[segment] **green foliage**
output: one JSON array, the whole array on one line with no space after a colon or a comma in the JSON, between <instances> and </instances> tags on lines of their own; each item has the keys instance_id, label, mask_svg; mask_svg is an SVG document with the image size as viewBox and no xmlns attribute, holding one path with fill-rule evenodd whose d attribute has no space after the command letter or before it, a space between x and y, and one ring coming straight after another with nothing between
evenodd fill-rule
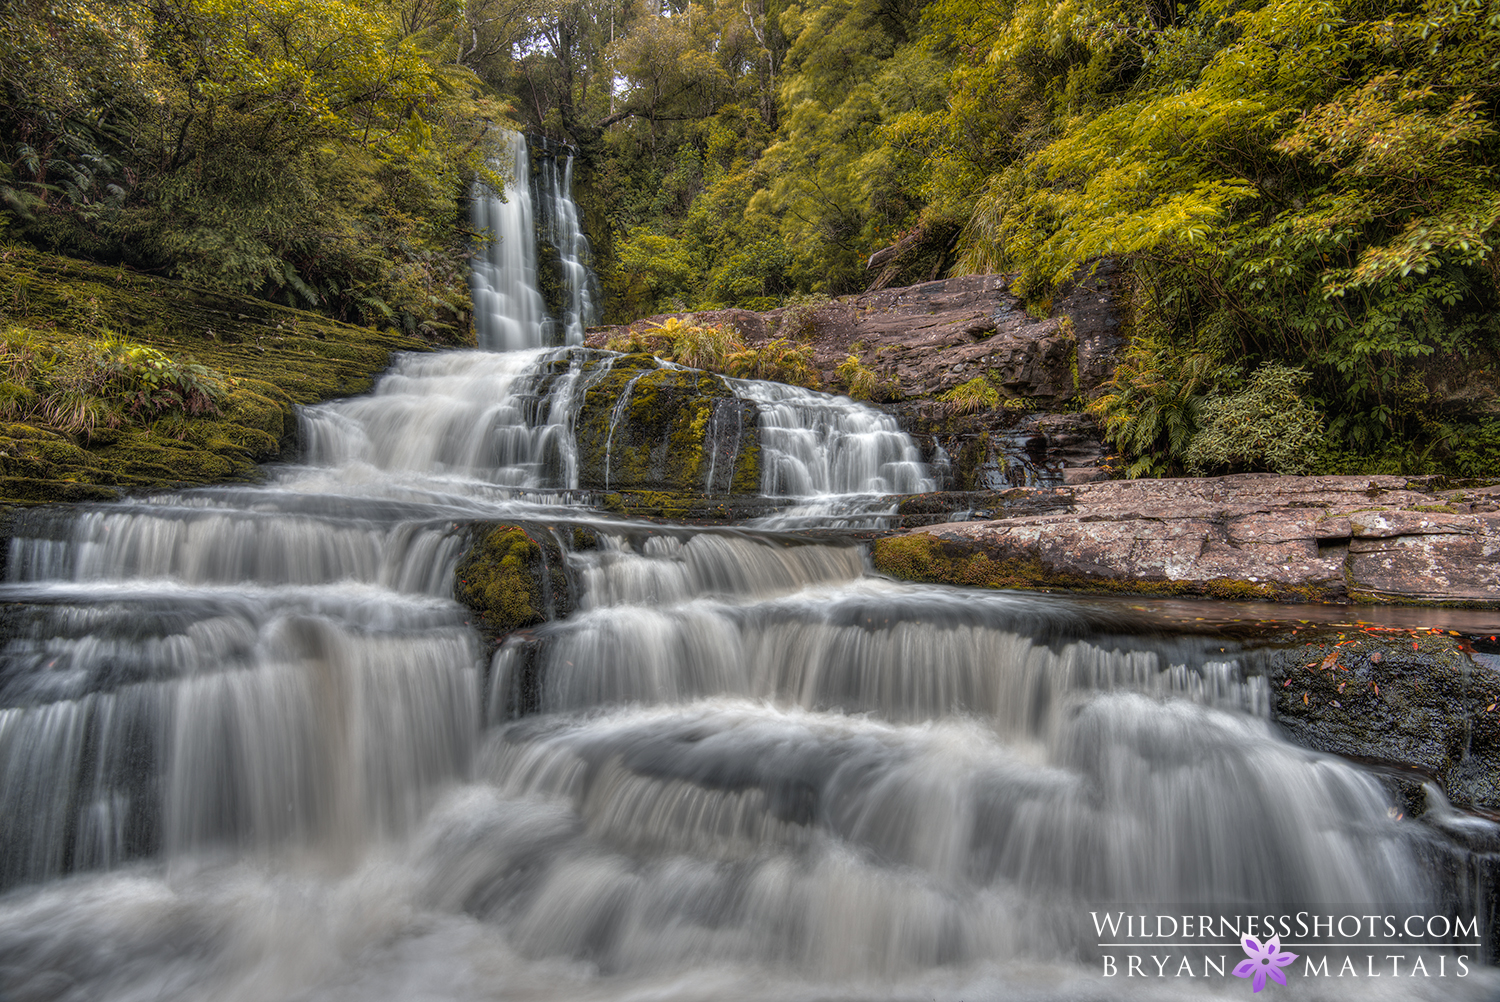
<instances>
[{"instance_id":1,"label":"green foliage","mask_svg":"<svg viewBox=\"0 0 1500 1002\"><path fill-rule=\"evenodd\" d=\"M796 344L784 338L777 338L756 348L748 348L737 353L728 360L729 374L739 377L770 380L817 389L821 386L820 375L814 361L813 345L807 344Z\"/></svg>"},{"instance_id":2,"label":"green foliage","mask_svg":"<svg viewBox=\"0 0 1500 1002\"><path fill-rule=\"evenodd\" d=\"M731 358L746 349L733 327L719 324L695 324L673 317L644 329L630 329L624 334L607 339L605 347L609 350L631 353L643 352L690 367L722 372L728 369Z\"/></svg>"},{"instance_id":3,"label":"green foliage","mask_svg":"<svg viewBox=\"0 0 1500 1002\"><path fill-rule=\"evenodd\" d=\"M958 385L939 395L937 399L948 413L955 415L979 413L996 409L1000 404L999 392L981 375Z\"/></svg>"},{"instance_id":4,"label":"green foliage","mask_svg":"<svg viewBox=\"0 0 1500 1002\"><path fill-rule=\"evenodd\" d=\"M1253 471L1268 471L1285 475L1317 473L1318 456L1325 431L1325 419L1301 393L1310 378L1307 372L1271 362L1257 369L1240 391L1216 394L1202 400L1197 418L1201 426L1189 443L1182 459L1193 474Z\"/></svg>"},{"instance_id":5,"label":"green foliage","mask_svg":"<svg viewBox=\"0 0 1500 1002\"><path fill-rule=\"evenodd\" d=\"M671 356L674 361L690 367L717 371L721 371L728 365L731 358L745 349L736 331L726 325L686 325L675 319L668 320L660 329L661 333L672 337Z\"/></svg>"},{"instance_id":6,"label":"green foliage","mask_svg":"<svg viewBox=\"0 0 1500 1002\"><path fill-rule=\"evenodd\" d=\"M0 197L13 229L37 246L112 263L121 262L229 292L250 293L368 323L389 321L451 341L470 309L462 259L466 237L455 205L481 164L480 129L500 109L472 93L473 74L452 64L434 24L417 34L401 6L327 0L175 0L169 3L19 0L0 11L0 83L9 98L0 107ZM461 12L455 4L430 7L456 29Z\"/></svg>"},{"instance_id":7,"label":"green foliage","mask_svg":"<svg viewBox=\"0 0 1500 1002\"><path fill-rule=\"evenodd\" d=\"M218 416L233 384L222 375L196 363L177 360L156 349L114 337L57 341L42 333L11 324L0 337L0 416L11 421L30 421L70 434L89 436L98 428L116 428L133 422L146 423L173 413L189 417Z\"/></svg>"},{"instance_id":8,"label":"green foliage","mask_svg":"<svg viewBox=\"0 0 1500 1002\"><path fill-rule=\"evenodd\" d=\"M1106 438L1132 460L1126 476L1159 476L1180 471L1190 444L1199 428L1200 405L1220 374L1214 359L1201 353L1183 354L1165 342L1147 337L1135 337L1127 348L1104 394L1089 404L1088 411L1099 419Z\"/></svg>"},{"instance_id":9,"label":"green foliage","mask_svg":"<svg viewBox=\"0 0 1500 1002\"><path fill-rule=\"evenodd\" d=\"M1151 323L1163 339L1161 364L1144 365L1138 350L1104 409L1114 435L1139 458L1138 470L1180 469L1183 437L1195 427L1192 399L1214 389L1226 400L1236 391L1219 361L1233 356L1307 371L1309 393L1327 406L1329 447L1371 457L1397 442L1399 451L1447 450L1441 427L1411 403L1429 360L1496 351L1500 276L1494 242L1500 215L1496 110L1500 87L1500 6L1490 0L1433 0L1375 7L1364 2L1209 4L1164 13L1161 7L1086 1L1058 6L1034 0L981 8L953 29L958 37L984 23L984 63L1009 79L1029 150L988 175L965 230L962 263L967 269L1014 268L1021 273L1014 287L1037 300L1103 256L1125 262L1138 287L1138 321ZM1155 377L1172 369L1218 371L1201 390L1181 396L1194 377ZM1124 391L1136 379L1161 391ZM1050 134L1025 132L1042 121Z\"/></svg>"},{"instance_id":10,"label":"green foliage","mask_svg":"<svg viewBox=\"0 0 1500 1002\"><path fill-rule=\"evenodd\" d=\"M844 385L846 394L855 400L868 400L874 396L879 386L879 381L875 371L863 363L858 354L850 353L836 369L837 375Z\"/></svg>"}]
</instances>

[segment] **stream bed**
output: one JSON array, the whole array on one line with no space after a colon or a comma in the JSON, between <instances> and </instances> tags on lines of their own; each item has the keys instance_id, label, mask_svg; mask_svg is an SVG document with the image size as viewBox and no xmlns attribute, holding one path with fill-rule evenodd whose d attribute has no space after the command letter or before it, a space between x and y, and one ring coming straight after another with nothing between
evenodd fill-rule
<instances>
[{"instance_id":1,"label":"stream bed","mask_svg":"<svg viewBox=\"0 0 1500 1002\"><path fill-rule=\"evenodd\" d=\"M105 505L34 509L17 517L0 594L0 999L21 1000L809 999L1183 999L1249 995L1250 983L1221 970L1246 958L1235 935L1225 949L1176 948L1169 968L1146 959L1138 977L1098 916L1236 916L1462 916L1434 829L1401 816L1379 770L1291 745L1274 726L1257 644L1218 626L1274 612L1203 603L1111 601L901 584L873 574L863 545L839 527L880 525L892 492L931 489L910 442L884 416L850 401L757 384L738 392L760 406L765 493L799 495L795 507L749 525L700 527L631 521L577 504L576 416L591 376L582 359L549 351L405 356L371 395L307 409L302 463L269 468L264 485L199 489ZM452 588L470 524L511 520L555 531L573 611L503 640L491 657ZM1419 924L1421 945L1360 949L1354 977L1288 967L1298 998L1494 999L1500 984L1478 948Z\"/></svg>"}]
</instances>

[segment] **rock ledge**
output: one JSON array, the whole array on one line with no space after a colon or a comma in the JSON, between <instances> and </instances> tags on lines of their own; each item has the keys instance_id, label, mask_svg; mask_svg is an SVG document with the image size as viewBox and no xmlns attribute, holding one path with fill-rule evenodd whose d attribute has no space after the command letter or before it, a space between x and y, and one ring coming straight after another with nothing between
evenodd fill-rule
<instances>
[{"instance_id":1,"label":"rock ledge","mask_svg":"<svg viewBox=\"0 0 1500 1002\"><path fill-rule=\"evenodd\" d=\"M1297 477L1253 474L1214 478L1101 482L1045 490L1015 489L969 508L1007 514L983 521L947 521L876 541L875 567L895 577L964 585L1326 602L1451 604L1500 609L1500 485L1445 490L1439 479L1384 476ZM910 499L902 510L920 506L920 499Z\"/></svg>"}]
</instances>

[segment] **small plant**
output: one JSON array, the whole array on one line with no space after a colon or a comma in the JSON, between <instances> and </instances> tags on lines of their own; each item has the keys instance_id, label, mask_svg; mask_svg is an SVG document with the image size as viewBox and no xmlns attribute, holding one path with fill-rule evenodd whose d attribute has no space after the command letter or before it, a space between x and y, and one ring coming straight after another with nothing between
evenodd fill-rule
<instances>
[{"instance_id":1,"label":"small plant","mask_svg":"<svg viewBox=\"0 0 1500 1002\"><path fill-rule=\"evenodd\" d=\"M1225 370L1204 353L1180 354L1165 341L1137 336L1126 349L1113 377L1105 385L1109 392L1090 403L1086 409L1100 420L1106 439L1131 459L1126 477L1160 476L1181 468L1184 455L1199 426L1199 411L1204 397L1217 385Z\"/></svg>"},{"instance_id":2,"label":"small plant","mask_svg":"<svg viewBox=\"0 0 1500 1002\"><path fill-rule=\"evenodd\" d=\"M605 349L629 353L646 353L690 367L721 371L726 367L730 358L745 348L732 326L712 324L693 324L676 317L672 317L642 330L631 329L606 341Z\"/></svg>"},{"instance_id":3,"label":"small plant","mask_svg":"<svg viewBox=\"0 0 1500 1002\"><path fill-rule=\"evenodd\" d=\"M745 349L728 359L729 374L745 378L772 380L817 389L821 382L813 357L813 347L809 344L795 345L785 338L778 338L756 349Z\"/></svg>"},{"instance_id":4,"label":"small plant","mask_svg":"<svg viewBox=\"0 0 1500 1002\"><path fill-rule=\"evenodd\" d=\"M877 373L862 362L858 354L851 352L837 368L837 375L843 383L847 394L854 399L865 400L871 399L879 387ZM860 346L854 345L855 350Z\"/></svg>"},{"instance_id":5,"label":"small plant","mask_svg":"<svg viewBox=\"0 0 1500 1002\"><path fill-rule=\"evenodd\" d=\"M73 343L47 348L34 347L23 328L9 328L0 347L0 415L9 420L30 420L69 434L89 436L98 428L117 428L133 419L148 421L169 413L192 417L216 416L227 398L232 382L204 366L176 361L158 350L109 336L94 342Z\"/></svg>"},{"instance_id":6,"label":"small plant","mask_svg":"<svg viewBox=\"0 0 1500 1002\"><path fill-rule=\"evenodd\" d=\"M731 357L745 349L735 330L727 325L688 325L670 319L667 324L678 323L671 345L672 360L686 366L717 371L723 369ZM662 333L667 333L663 324Z\"/></svg>"},{"instance_id":7,"label":"small plant","mask_svg":"<svg viewBox=\"0 0 1500 1002\"><path fill-rule=\"evenodd\" d=\"M998 391L983 376L976 376L966 382L953 387L944 393L938 396L937 400L944 405L944 410L951 415L971 414L994 410L1000 403Z\"/></svg>"},{"instance_id":8,"label":"small plant","mask_svg":"<svg viewBox=\"0 0 1500 1002\"><path fill-rule=\"evenodd\" d=\"M608 338L605 345L607 350L615 351L629 354L636 353L656 354L667 350L671 340L653 331L631 329L624 334Z\"/></svg>"},{"instance_id":9,"label":"small plant","mask_svg":"<svg viewBox=\"0 0 1500 1002\"><path fill-rule=\"evenodd\" d=\"M156 349L118 339L106 339L99 347L96 364L107 377L105 389L119 396L132 416L148 419L164 414L179 412L190 417L217 416L230 388L220 375L199 364L178 362Z\"/></svg>"}]
</instances>

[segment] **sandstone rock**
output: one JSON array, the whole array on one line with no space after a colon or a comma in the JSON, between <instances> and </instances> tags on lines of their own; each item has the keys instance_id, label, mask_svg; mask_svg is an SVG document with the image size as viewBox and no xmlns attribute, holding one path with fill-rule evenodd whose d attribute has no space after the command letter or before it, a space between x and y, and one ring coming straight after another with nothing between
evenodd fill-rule
<instances>
[{"instance_id":1,"label":"sandstone rock","mask_svg":"<svg viewBox=\"0 0 1500 1002\"><path fill-rule=\"evenodd\" d=\"M1245 475L1220 478L1079 483L1044 493L1052 510L1009 514L1032 490L1007 491L998 517L931 525L875 543L877 568L899 577L971 585L1336 602L1454 603L1500 609L1500 513L1459 510L1487 506L1492 491L1433 491L1431 480L1394 477L1290 477Z\"/></svg>"},{"instance_id":2,"label":"sandstone rock","mask_svg":"<svg viewBox=\"0 0 1500 1002\"><path fill-rule=\"evenodd\" d=\"M988 374L1006 396L1058 408L1082 393L1087 395L1112 373L1112 355L1118 344L1118 323L1113 314L1112 269L1104 269L1086 283L1050 318L1040 320L1026 313L1021 302L1010 293L1008 275L967 276L834 299L804 316L800 308L784 308L759 314L737 309L645 317L626 327L595 328L588 333L587 345L600 348L612 336L661 323L673 315L694 323L730 323L751 346L782 336L811 343L826 388L838 390L836 370L857 343L863 345L862 360L883 379L899 378L901 398L930 398L979 375ZM1089 346L1086 360L1079 352L1085 341ZM787 327L793 317L799 329Z\"/></svg>"},{"instance_id":3,"label":"sandstone rock","mask_svg":"<svg viewBox=\"0 0 1500 1002\"><path fill-rule=\"evenodd\" d=\"M751 347L780 337L811 344L823 389L836 393L843 387L836 370L859 344L861 362L875 372L880 388L876 396L918 437L931 461L943 450L953 463L953 488L968 489L1061 483L1067 468L1100 466L1106 452L1092 418L1076 411L1113 374L1115 354L1123 343L1114 309L1115 270L1107 262L1058 299L1052 318L1033 318L1009 289L1009 276L968 276L846 297L815 307L790 307L759 313L735 309L672 314L691 323L731 325ZM934 402L938 395L981 375L998 389L1003 406L994 412L955 418ZM669 314L589 331L587 345L602 348L611 337L665 322Z\"/></svg>"}]
</instances>

